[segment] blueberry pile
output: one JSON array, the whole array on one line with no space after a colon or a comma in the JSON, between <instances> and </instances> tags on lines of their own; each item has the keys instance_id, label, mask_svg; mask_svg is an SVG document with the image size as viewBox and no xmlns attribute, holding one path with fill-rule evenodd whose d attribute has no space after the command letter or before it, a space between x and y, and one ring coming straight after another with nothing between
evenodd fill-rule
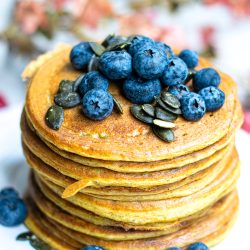
<instances>
[{"instance_id":1,"label":"blueberry pile","mask_svg":"<svg viewBox=\"0 0 250 250\"><path fill-rule=\"evenodd\" d=\"M90 119L98 121L110 116L115 106L122 113L122 108L118 101L108 92L109 81L113 81L120 87L123 95L132 103L140 106L131 106L131 111L134 116L140 120L147 123L156 125L153 119L159 119L159 113L167 112L169 117L182 114L185 119L189 121L197 121L203 117L205 113L215 111L219 109L223 106L225 99L225 95L218 87L221 81L220 76L214 68L206 68L196 71L195 68L199 62L199 58L197 53L188 49L181 51L179 55L175 55L171 48L166 44L141 35L136 35L127 37L121 36L109 35L101 44L90 42L81 42L72 48L70 55L70 60L73 67L77 70L88 72L81 74L75 81L63 80L60 84L58 92L54 99L55 104L48 111L45 119L48 126L53 129L58 130L62 124L64 119L64 109L74 107L78 105L82 106L83 114ZM175 126L171 124L167 124L157 121L157 126L162 128L161 131L153 129L155 133L160 137L166 137L164 129L168 129L167 135L169 135L167 141L172 141L173 135L169 130ZM168 92L169 96L175 96L178 101L178 107L171 107L172 104L166 103L161 99L164 92ZM147 112L150 107L144 104L152 104L157 103L154 108L154 115L151 111L151 118L145 116L150 116ZM192 80L192 93L187 85ZM162 121L174 122L168 118ZM166 118L166 113L162 116Z\"/></svg>"},{"instance_id":2,"label":"blueberry pile","mask_svg":"<svg viewBox=\"0 0 250 250\"><path fill-rule=\"evenodd\" d=\"M0 225L6 226L7 227L11 227L19 225L24 222L27 216L28 211L26 206L24 202L20 198L17 192L12 188L5 188L0 191Z\"/></svg>"}]
</instances>

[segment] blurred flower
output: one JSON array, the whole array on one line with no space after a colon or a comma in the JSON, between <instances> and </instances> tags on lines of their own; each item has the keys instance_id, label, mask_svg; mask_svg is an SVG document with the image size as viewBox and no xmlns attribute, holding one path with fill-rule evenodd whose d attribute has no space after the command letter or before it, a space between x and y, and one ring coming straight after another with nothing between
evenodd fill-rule
<instances>
[{"instance_id":1,"label":"blurred flower","mask_svg":"<svg viewBox=\"0 0 250 250\"><path fill-rule=\"evenodd\" d=\"M83 24L86 24L92 28L96 28L101 18L111 16L113 13L112 6L108 0L75 0L71 2L74 2L75 14L76 20Z\"/></svg>"},{"instance_id":2,"label":"blurred flower","mask_svg":"<svg viewBox=\"0 0 250 250\"><path fill-rule=\"evenodd\" d=\"M67 2L69 2L69 0L51 0L49 1L55 9L56 11L60 11L63 10Z\"/></svg>"},{"instance_id":3,"label":"blurred flower","mask_svg":"<svg viewBox=\"0 0 250 250\"><path fill-rule=\"evenodd\" d=\"M212 45L214 43L215 27L211 26L205 26L201 28L201 36L203 44L203 46L207 47Z\"/></svg>"},{"instance_id":4,"label":"blurred flower","mask_svg":"<svg viewBox=\"0 0 250 250\"><path fill-rule=\"evenodd\" d=\"M203 1L207 4L222 4L227 6L234 11L234 13L240 16L249 16L250 14L250 1L248 0L213 0L205 0Z\"/></svg>"},{"instance_id":5,"label":"blurred flower","mask_svg":"<svg viewBox=\"0 0 250 250\"><path fill-rule=\"evenodd\" d=\"M0 94L0 108L6 107L7 105L6 99L5 99L3 95Z\"/></svg>"},{"instance_id":6,"label":"blurred flower","mask_svg":"<svg viewBox=\"0 0 250 250\"><path fill-rule=\"evenodd\" d=\"M245 117L244 118L244 122L242 128L248 132L250 133L250 111L245 111L247 112L244 112Z\"/></svg>"},{"instance_id":7,"label":"blurred flower","mask_svg":"<svg viewBox=\"0 0 250 250\"><path fill-rule=\"evenodd\" d=\"M36 1L30 0L21 0L23 1L18 1L17 4L15 11L15 16L16 22L20 25L23 32L27 34L31 34L35 32L38 28L46 28L48 24L48 20L46 15L45 6L44 4Z\"/></svg>"}]
</instances>

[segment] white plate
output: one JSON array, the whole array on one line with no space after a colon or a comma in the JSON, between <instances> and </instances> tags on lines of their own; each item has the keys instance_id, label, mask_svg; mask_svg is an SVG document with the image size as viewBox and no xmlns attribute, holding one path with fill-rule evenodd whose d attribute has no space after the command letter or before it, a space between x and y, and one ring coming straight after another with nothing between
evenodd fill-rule
<instances>
[{"instance_id":1,"label":"white plate","mask_svg":"<svg viewBox=\"0 0 250 250\"><path fill-rule=\"evenodd\" d=\"M19 123L22 106L16 106L12 108L0 110L0 188L8 186L15 186L22 194L27 186L28 167L25 162L21 147ZM236 142L240 155L242 163L241 171L242 171L240 180L238 185L241 203L240 210L240 214L237 223L224 242L214 248L214 250L232 250L239 249L239 246L245 246L244 250L248 248L249 242L248 238L249 236L250 210L249 196L250 186L250 169L248 165L249 159L249 155L250 137L246 132L240 131L237 136L237 142ZM28 243L15 241L15 237L26 230L24 226L20 226L15 228L7 228L0 226L0 239L1 245L7 250L32 250Z\"/></svg>"}]
</instances>

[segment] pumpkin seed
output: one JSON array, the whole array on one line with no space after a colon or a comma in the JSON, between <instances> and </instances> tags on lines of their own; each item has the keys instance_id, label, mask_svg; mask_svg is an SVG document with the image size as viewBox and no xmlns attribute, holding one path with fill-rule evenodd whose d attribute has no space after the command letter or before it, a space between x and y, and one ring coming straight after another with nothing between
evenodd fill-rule
<instances>
[{"instance_id":1,"label":"pumpkin seed","mask_svg":"<svg viewBox=\"0 0 250 250\"><path fill-rule=\"evenodd\" d=\"M86 74L80 74L76 79L74 82L72 92L76 92L77 91L80 84L85 75Z\"/></svg>"},{"instance_id":2,"label":"pumpkin seed","mask_svg":"<svg viewBox=\"0 0 250 250\"><path fill-rule=\"evenodd\" d=\"M111 94L113 98L114 103L118 111L122 114L123 114L123 110L122 106L116 97L115 97Z\"/></svg>"},{"instance_id":3,"label":"pumpkin seed","mask_svg":"<svg viewBox=\"0 0 250 250\"><path fill-rule=\"evenodd\" d=\"M175 124L171 122L165 121L158 119L154 119L153 122L154 124L160 127L165 128L174 128L175 126Z\"/></svg>"},{"instance_id":4,"label":"pumpkin seed","mask_svg":"<svg viewBox=\"0 0 250 250\"><path fill-rule=\"evenodd\" d=\"M161 139L167 142L172 142L176 139L175 138L173 131L170 129L162 128L154 125L153 127L152 125L152 129L155 135L159 137Z\"/></svg>"},{"instance_id":5,"label":"pumpkin seed","mask_svg":"<svg viewBox=\"0 0 250 250\"><path fill-rule=\"evenodd\" d=\"M132 43L123 40L119 40L118 38L118 40L112 43L107 47L105 51L109 51L120 50L124 49L129 45Z\"/></svg>"},{"instance_id":6,"label":"pumpkin seed","mask_svg":"<svg viewBox=\"0 0 250 250\"><path fill-rule=\"evenodd\" d=\"M28 241L35 235L31 232L30 231L26 232L19 234L16 238L17 241Z\"/></svg>"},{"instance_id":7,"label":"pumpkin seed","mask_svg":"<svg viewBox=\"0 0 250 250\"><path fill-rule=\"evenodd\" d=\"M161 92L161 98L164 103L171 107L176 109L180 107L181 106L180 102L177 97L168 92L166 91L168 90L165 90Z\"/></svg>"},{"instance_id":8,"label":"pumpkin seed","mask_svg":"<svg viewBox=\"0 0 250 250\"><path fill-rule=\"evenodd\" d=\"M154 118L155 116L155 110L154 106L153 106L150 104L144 104L141 106L144 112L150 116Z\"/></svg>"},{"instance_id":9,"label":"pumpkin seed","mask_svg":"<svg viewBox=\"0 0 250 250\"><path fill-rule=\"evenodd\" d=\"M156 100L157 104L162 108L167 111L174 114L180 115L181 113L181 112L180 108L178 108L176 109L169 106L162 101L161 98L157 97Z\"/></svg>"},{"instance_id":10,"label":"pumpkin seed","mask_svg":"<svg viewBox=\"0 0 250 250\"><path fill-rule=\"evenodd\" d=\"M52 105L48 110L45 117L45 121L48 127L52 128L50 129L58 130L61 126L64 120L64 111L62 107L56 105Z\"/></svg>"},{"instance_id":11,"label":"pumpkin seed","mask_svg":"<svg viewBox=\"0 0 250 250\"><path fill-rule=\"evenodd\" d=\"M189 69L187 77L184 82L184 83L188 83L191 79L192 80L197 71L194 69Z\"/></svg>"},{"instance_id":12,"label":"pumpkin seed","mask_svg":"<svg viewBox=\"0 0 250 250\"><path fill-rule=\"evenodd\" d=\"M39 250L53 250L51 247L44 242L37 238L33 239L31 239L30 242L30 244L34 249Z\"/></svg>"},{"instance_id":13,"label":"pumpkin seed","mask_svg":"<svg viewBox=\"0 0 250 250\"><path fill-rule=\"evenodd\" d=\"M115 34L109 34L103 41L101 45L105 47L107 47L109 44L110 40L114 38L115 36Z\"/></svg>"},{"instance_id":14,"label":"pumpkin seed","mask_svg":"<svg viewBox=\"0 0 250 250\"><path fill-rule=\"evenodd\" d=\"M78 93L74 92L62 92L55 95L54 100L54 101L57 105L62 107L65 108L71 108L76 106L80 104L81 100L80 95Z\"/></svg>"},{"instance_id":15,"label":"pumpkin seed","mask_svg":"<svg viewBox=\"0 0 250 250\"><path fill-rule=\"evenodd\" d=\"M94 53L98 56L100 56L104 53L105 49L105 47L95 42L89 42L89 44Z\"/></svg>"},{"instance_id":16,"label":"pumpkin seed","mask_svg":"<svg viewBox=\"0 0 250 250\"><path fill-rule=\"evenodd\" d=\"M93 55L90 60L89 64L88 65L88 72L93 71L98 71L99 57L98 57L95 55Z\"/></svg>"},{"instance_id":17,"label":"pumpkin seed","mask_svg":"<svg viewBox=\"0 0 250 250\"><path fill-rule=\"evenodd\" d=\"M58 91L58 93L65 92L72 92L73 90L73 85L74 81L66 80L62 80L60 83Z\"/></svg>"},{"instance_id":18,"label":"pumpkin seed","mask_svg":"<svg viewBox=\"0 0 250 250\"><path fill-rule=\"evenodd\" d=\"M130 109L132 114L133 114L134 117L141 121L145 123L152 124L153 122L153 118L145 113L140 105L132 105Z\"/></svg>"},{"instance_id":19,"label":"pumpkin seed","mask_svg":"<svg viewBox=\"0 0 250 250\"><path fill-rule=\"evenodd\" d=\"M162 109L163 108L157 107L155 109L155 114L156 118L157 118L164 121L174 122L178 117L178 115L174 114Z\"/></svg>"}]
</instances>

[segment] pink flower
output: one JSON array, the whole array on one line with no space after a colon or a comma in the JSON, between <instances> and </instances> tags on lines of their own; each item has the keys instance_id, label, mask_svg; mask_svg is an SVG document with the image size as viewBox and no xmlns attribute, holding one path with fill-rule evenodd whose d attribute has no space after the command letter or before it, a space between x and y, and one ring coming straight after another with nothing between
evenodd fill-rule
<instances>
[{"instance_id":1,"label":"pink flower","mask_svg":"<svg viewBox=\"0 0 250 250\"><path fill-rule=\"evenodd\" d=\"M69 3L69 0L51 0L50 2L56 11L58 11L63 10L63 9L65 6L68 1Z\"/></svg>"},{"instance_id":2,"label":"pink flower","mask_svg":"<svg viewBox=\"0 0 250 250\"><path fill-rule=\"evenodd\" d=\"M3 95L0 94L0 108L3 108L7 106L7 102Z\"/></svg>"},{"instance_id":3,"label":"pink flower","mask_svg":"<svg viewBox=\"0 0 250 250\"><path fill-rule=\"evenodd\" d=\"M23 32L27 34L31 34L35 32L38 28L46 28L48 24L48 21L44 4L31 0L21 0L23 1L18 1L17 4L15 12L15 16L16 22L20 25Z\"/></svg>"},{"instance_id":4,"label":"pink flower","mask_svg":"<svg viewBox=\"0 0 250 250\"><path fill-rule=\"evenodd\" d=\"M213 45L214 41L215 27L211 26L204 26L203 28L202 26L201 32L201 36L204 47L207 47Z\"/></svg>"},{"instance_id":5,"label":"pink flower","mask_svg":"<svg viewBox=\"0 0 250 250\"><path fill-rule=\"evenodd\" d=\"M101 18L113 15L113 12L112 7L109 1L107 0L74 0L75 16L77 20L83 24L86 24L92 28L96 28Z\"/></svg>"},{"instance_id":6,"label":"pink flower","mask_svg":"<svg viewBox=\"0 0 250 250\"><path fill-rule=\"evenodd\" d=\"M249 16L250 14L250 1L248 0L213 0L204 0L204 3L209 4L221 4L225 5L231 9L232 9L235 14L239 16Z\"/></svg>"},{"instance_id":7,"label":"pink flower","mask_svg":"<svg viewBox=\"0 0 250 250\"><path fill-rule=\"evenodd\" d=\"M250 133L250 111L245 111L244 114L245 114L244 121L242 128L248 132Z\"/></svg>"}]
</instances>

